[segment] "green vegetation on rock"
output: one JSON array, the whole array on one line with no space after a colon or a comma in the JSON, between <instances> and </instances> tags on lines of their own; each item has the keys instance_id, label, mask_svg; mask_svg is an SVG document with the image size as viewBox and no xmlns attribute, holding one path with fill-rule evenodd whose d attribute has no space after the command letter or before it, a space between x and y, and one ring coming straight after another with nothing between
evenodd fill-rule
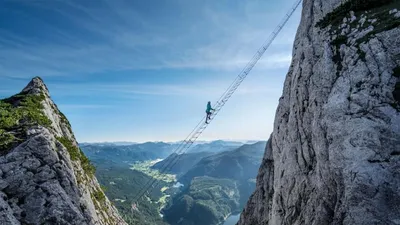
<instances>
[{"instance_id":1,"label":"green vegetation on rock","mask_svg":"<svg viewBox=\"0 0 400 225\"><path fill-rule=\"evenodd\" d=\"M398 1L391 1L390 4L384 5L386 4L382 4L378 7L374 9L369 13L370 17L378 19L376 20L378 21L373 24L374 28L371 32L368 33L363 37L357 40L357 43L360 44L365 42L369 40L374 36L379 33L396 28L400 26L400 18L395 18L393 15L389 14L389 11L394 8L399 8L400 6L400 2Z\"/></svg>"},{"instance_id":2,"label":"green vegetation on rock","mask_svg":"<svg viewBox=\"0 0 400 225\"><path fill-rule=\"evenodd\" d=\"M107 223L108 224L115 224L115 221L106 215L105 212L107 212L107 209L108 207L106 203L106 197L101 188L96 188L94 192L91 193L91 197L95 207L100 213L100 214Z\"/></svg>"},{"instance_id":3,"label":"green vegetation on rock","mask_svg":"<svg viewBox=\"0 0 400 225\"><path fill-rule=\"evenodd\" d=\"M22 92L9 98L4 99L0 100L0 153L4 154L14 146L22 142L26 137L26 132L28 128L35 125L39 125L47 127L51 126L51 122L42 110L43 110L43 106L41 103L45 98L44 94L35 95Z\"/></svg>"},{"instance_id":4,"label":"green vegetation on rock","mask_svg":"<svg viewBox=\"0 0 400 225\"><path fill-rule=\"evenodd\" d=\"M102 204L106 204L104 203L106 198L104 194L101 189L96 190L93 194L93 198L95 199Z\"/></svg>"},{"instance_id":5,"label":"green vegetation on rock","mask_svg":"<svg viewBox=\"0 0 400 225\"><path fill-rule=\"evenodd\" d=\"M352 24L352 28L361 29L361 30L367 28L369 23L366 20L363 25L359 24L359 19L362 16L368 16L368 19L376 19L375 23L371 24L374 29L358 40L357 39L357 43L360 44L364 42L369 40L374 35L384 31L393 29L400 26L400 18L396 18L388 12L392 9L400 7L400 1L394 0L351 0L344 3L333 11L329 13L321 20L315 25L321 28L325 28L331 25L331 31L335 31L340 34L339 26L343 23L343 19L349 16L349 12L353 11L358 19L354 21L348 23Z\"/></svg>"},{"instance_id":6,"label":"green vegetation on rock","mask_svg":"<svg viewBox=\"0 0 400 225\"><path fill-rule=\"evenodd\" d=\"M317 26L321 28L325 28L329 26L330 25L335 26L339 26L343 19L343 18L347 16L350 11L354 11L355 13L360 12L362 12L383 6L391 3L398 2L395 0L349 0L342 4L334 10L326 15L324 18L319 21L316 25Z\"/></svg>"},{"instance_id":7,"label":"green vegetation on rock","mask_svg":"<svg viewBox=\"0 0 400 225\"><path fill-rule=\"evenodd\" d=\"M75 161L79 160L83 169L88 175L93 176L95 172L96 169L95 168L91 163L90 161L80 149L80 148L74 145L72 141L65 137L57 137L57 139L67 150L68 151L71 158L71 160Z\"/></svg>"},{"instance_id":8,"label":"green vegetation on rock","mask_svg":"<svg viewBox=\"0 0 400 225\"><path fill-rule=\"evenodd\" d=\"M342 58L340 54L340 47L342 44L346 44L348 39L347 36L343 35L338 35L337 38L332 41L331 40L331 45L333 45L335 49L335 53L333 57L333 61L336 63L337 67L337 76L338 76L343 67L342 63Z\"/></svg>"},{"instance_id":9,"label":"green vegetation on rock","mask_svg":"<svg viewBox=\"0 0 400 225\"><path fill-rule=\"evenodd\" d=\"M71 134L73 134L72 127L65 115L60 111L57 109L58 110L54 110L59 113L61 120L62 123L66 124L68 129Z\"/></svg>"},{"instance_id":10,"label":"green vegetation on rock","mask_svg":"<svg viewBox=\"0 0 400 225\"><path fill-rule=\"evenodd\" d=\"M342 63L342 57L340 51L340 46L350 44L356 47L360 60L366 63L366 53L362 50L360 45L368 41L377 34L400 26L400 18L393 17L395 16L389 13L390 10L400 7L400 1L396 0L349 0L342 4L327 15L315 25L323 29L330 26L329 33L334 38L331 42L334 51L333 60L337 66L337 76L343 68ZM374 28L360 37L353 43L348 43L348 36L343 35L343 31L349 32L348 31L346 26L342 27L342 23L348 23L353 33L355 29L361 32L365 31L370 27ZM355 20L349 20L350 15L350 11L354 12ZM364 22L359 22L362 18ZM343 19L348 18L347 21Z\"/></svg>"},{"instance_id":11,"label":"green vegetation on rock","mask_svg":"<svg viewBox=\"0 0 400 225\"><path fill-rule=\"evenodd\" d=\"M1 129L0 130L0 150L2 151L7 150L15 143L16 139L16 137L12 134L8 133Z\"/></svg>"},{"instance_id":12,"label":"green vegetation on rock","mask_svg":"<svg viewBox=\"0 0 400 225\"><path fill-rule=\"evenodd\" d=\"M348 43L347 42L347 38L348 40L347 36L343 35L339 35L337 38L332 41L331 40L331 44L338 47L339 49L340 47L340 45Z\"/></svg>"}]
</instances>

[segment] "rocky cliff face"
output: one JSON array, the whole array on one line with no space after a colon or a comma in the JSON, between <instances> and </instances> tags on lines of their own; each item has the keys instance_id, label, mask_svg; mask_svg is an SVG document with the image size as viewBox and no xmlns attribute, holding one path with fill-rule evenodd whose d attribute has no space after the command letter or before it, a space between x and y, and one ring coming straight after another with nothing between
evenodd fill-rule
<instances>
[{"instance_id":1,"label":"rocky cliff face","mask_svg":"<svg viewBox=\"0 0 400 225\"><path fill-rule=\"evenodd\" d=\"M294 45L293 60L285 81L283 93L276 114L274 128L269 147L259 171L256 190L250 199L240 218L239 225L256 225L305 224L309 225L342 224L386 224L391 225L400 224L400 74L400 12L400 0L352 0L348 1L332 0L304 0L302 17Z\"/></svg>"},{"instance_id":2,"label":"rocky cliff face","mask_svg":"<svg viewBox=\"0 0 400 225\"><path fill-rule=\"evenodd\" d=\"M125 224L114 207L105 196L94 175L94 168L80 150L74 137L69 122L52 101L46 87L40 78L34 78L22 92L9 98L0 101L0 218L0 224L14 225L25 224L74 224L78 225L87 224Z\"/></svg>"}]
</instances>

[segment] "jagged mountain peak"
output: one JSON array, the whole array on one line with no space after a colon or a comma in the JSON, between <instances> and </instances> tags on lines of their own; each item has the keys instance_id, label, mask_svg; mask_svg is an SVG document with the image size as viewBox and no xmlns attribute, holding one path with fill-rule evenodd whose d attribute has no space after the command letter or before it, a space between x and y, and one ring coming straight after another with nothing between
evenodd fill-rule
<instances>
[{"instance_id":1,"label":"jagged mountain peak","mask_svg":"<svg viewBox=\"0 0 400 225\"><path fill-rule=\"evenodd\" d=\"M18 225L23 224L60 224L64 225L125 224L115 208L104 194L94 174L95 169L77 145L71 126L67 119L60 111L51 99L47 88L42 79L35 77L21 92L8 98L0 100L0 224Z\"/></svg>"},{"instance_id":2,"label":"jagged mountain peak","mask_svg":"<svg viewBox=\"0 0 400 225\"><path fill-rule=\"evenodd\" d=\"M48 96L50 96L49 91L47 87L41 78L37 76L38 77L34 77L22 91L22 93L31 94L44 94Z\"/></svg>"}]
</instances>

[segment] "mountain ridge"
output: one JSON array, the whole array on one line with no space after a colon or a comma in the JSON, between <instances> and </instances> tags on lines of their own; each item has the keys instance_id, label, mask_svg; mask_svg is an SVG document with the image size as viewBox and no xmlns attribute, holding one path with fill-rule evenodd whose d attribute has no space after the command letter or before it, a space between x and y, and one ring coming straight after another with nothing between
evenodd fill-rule
<instances>
[{"instance_id":1,"label":"mountain ridge","mask_svg":"<svg viewBox=\"0 0 400 225\"><path fill-rule=\"evenodd\" d=\"M4 209L0 213L0 223L13 225L26 224L115 224L126 224L119 215L117 211L104 194L94 175L94 168L79 148L69 123L65 116L61 113L51 99L48 89L41 78L35 76L20 93L0 101L0 145L2 149L0 159L0 174L2 178L0 182L0 208Z\"/></svg>"},{"instance_id":2,"label":"mountain ridge","mask_svg":"<svg viewBox=\"0 0 400 225\"><path fill-rule=\"evenodd\" d=\"M184 175L178 180L185 185L198 175L203 177L204 175L219 178L226 178L238 180L244 179L245 180L256 177L256 174L262 158L264 154L266 142L261 141L254 144L246 144L234 150L221 152L213 155L207 156L203 158L198 162ZM245 164L248 171L242 171L244 167L243 167L242 163ZM241 161L242 156L245 156L246 161ZM224 170L224 168L230 168L230 170ZM232 170L237 171L233 173Z\"/></svg>"},{"instance_id":3,"label":"mountain ridge","mask_svg":"<svg viewBox=\"0 0 400 225\"><path fill-rule=\"evenodd\" d=\"M228 216L239 212L245 204L255 187L255 179L263 156L266 149L266 142L258 142L254 144L246 144L234 150L226 151L217 153L198 159L191 169L182 176L178 177L178 181L184 184L182 192L173 197L169 204L163 210L166 220L172 224L191 224L195 225L210 224L219 224L225 220ZM186 154L196 156L200 153L190 153ZM202 215L197 215L200 211Z\"/></svg>"}]
</instances>

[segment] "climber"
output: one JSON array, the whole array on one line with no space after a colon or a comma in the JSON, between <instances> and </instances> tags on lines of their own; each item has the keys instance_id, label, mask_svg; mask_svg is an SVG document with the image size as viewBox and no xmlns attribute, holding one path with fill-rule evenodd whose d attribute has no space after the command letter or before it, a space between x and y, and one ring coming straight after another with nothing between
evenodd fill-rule
<instances>
[{"instance_id":1,"label":"climber","mask_svg":"<svg viewBox=\"0 0 400 225\"><path fill-rule=\"evenodd\" d=\"M210 100L207 104L206 115L207 113L206 121L204 122L208 124L209 122L207 121L211 119L212 111L216 110L211 107L211 103Z\"/></svg>"}]
</instances>

